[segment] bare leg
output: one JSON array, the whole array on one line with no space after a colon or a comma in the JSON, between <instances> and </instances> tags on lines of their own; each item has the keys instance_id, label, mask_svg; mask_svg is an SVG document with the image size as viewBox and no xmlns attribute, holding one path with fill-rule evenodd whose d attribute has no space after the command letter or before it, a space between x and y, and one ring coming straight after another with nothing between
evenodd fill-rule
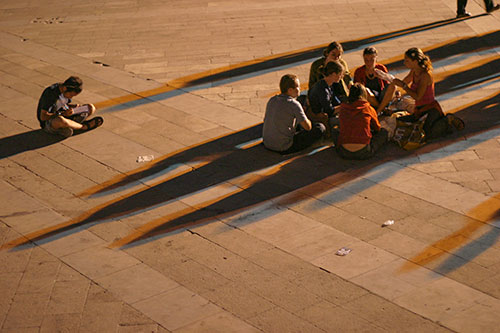
<instances>
[{"instance_id":1,"label":"bare leg","mask_svg":"<svg viewBox=\"0 0 500 333\"><path fill-rule=\"evenodd\" d=\"M396 86L394 82L392 82L387 88L387 89L383 98L377 109L377 113L379 113L383 112L385 108L393 98L396 88Z\"/></svg>"},{"instance_id":2,"label":"bare leg","mask_svg":"<svg viewBox=\"0 0 500 333\"><path fill-rule=\"evenodd\" d=\"M368 95L367 98L368 101L372 107L378 107L379 105L379 103L375 96L371 95Z\"/></svg>"},{"instance_id":3,"label":"bare leg","mask_svg":"<svg viewBox=\"0 0 500 333\"><path fill-rule=\"evenodd\" d=\"M89 106L89 117L93 115L95 113L96 109L94 105L92 104L85 104Z\"/></svg>"},{"instance_id":4,"label":"bare leg","mask_svg":"<svg viewBox=\"0 0 500 333\"><path fill-rule=\"evenodd\" d=\"M52 121L51 126L55 129L66 128L70 128L74 130L81 130L85 126L81 124L70 119L65 118L61 116L59 116Z\"/></svg>"}]
</instances>

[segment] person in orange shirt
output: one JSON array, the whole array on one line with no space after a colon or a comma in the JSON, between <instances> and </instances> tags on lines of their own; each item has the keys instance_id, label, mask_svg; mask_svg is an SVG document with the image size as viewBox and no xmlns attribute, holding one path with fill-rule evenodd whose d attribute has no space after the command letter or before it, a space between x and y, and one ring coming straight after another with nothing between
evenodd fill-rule
<instances>
[{"instance_id":1,"label":"person in orange shirt","mask_svg":"<svg viewBox=\"0 0 500 333\"><path fill-rule=\"evenodd\" d=\"M383 128L381 128L376 111L367 100L367 95L366 88L360 83L356 83L351 86L347 103L341 103L339 110L339 131L333 134L337 153L342 157L346 159L353 159L362 160L372 157L388 140L388 132Z\"/></svg>"}]
</instances>

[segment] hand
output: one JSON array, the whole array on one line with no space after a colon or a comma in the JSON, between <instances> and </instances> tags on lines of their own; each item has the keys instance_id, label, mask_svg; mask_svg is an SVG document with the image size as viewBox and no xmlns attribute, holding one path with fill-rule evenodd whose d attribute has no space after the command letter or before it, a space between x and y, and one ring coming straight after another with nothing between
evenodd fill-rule
<instances>
[{"instance_id":1,"label":"hand","mask_svg":"<svg viewBox=\"0 0 500 333\"><path fill-rule=\"evenodd\" d=\"M64 111L63 115L66 117L68 117L72 115L73 115L74 111L73 112L73 108L69 107L71 108L68 108L68 109Z\"/></svg>"},{"instance_id":2,"label":"hand","mask_svg":"<svg viewBox=\"0 0 500 333\"><path fill-rule=\"evenodd\" d=\"M406 84L405 82L399 79L395 78L393 81L395 85L400 87L404 87Z\"/></svg>"}]
</instances>

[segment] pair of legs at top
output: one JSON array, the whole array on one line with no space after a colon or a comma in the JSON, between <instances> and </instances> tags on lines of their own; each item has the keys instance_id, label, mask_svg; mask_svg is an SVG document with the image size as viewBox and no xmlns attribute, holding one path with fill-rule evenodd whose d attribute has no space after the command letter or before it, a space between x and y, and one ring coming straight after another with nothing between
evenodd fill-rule
<instances>
[{"instance_id":1,"label":"pair of legs at top","mask_svg":"<svg viewBox=\"0 0 500 333\"><path fill-rule=\"evenodd\" d=\"M466 11L466 8L467 0L457 0L457 18L459 18L468 17L472 15L470 13ZM493 0L484 0L486 11L489 13L496 10L500 9L500 4L496 4L496 6L493 2Z\"/></svg>"}]
</instances>

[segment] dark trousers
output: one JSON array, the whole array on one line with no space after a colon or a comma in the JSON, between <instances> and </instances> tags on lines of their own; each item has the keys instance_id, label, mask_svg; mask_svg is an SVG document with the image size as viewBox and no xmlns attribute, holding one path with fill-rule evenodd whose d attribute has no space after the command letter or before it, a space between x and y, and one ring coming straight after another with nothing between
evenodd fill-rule
<instances>
[{"instance_id":1,"label":"dark trousers","mask_svg":"<svg viewBox=\"0 0 500 333\"><path fill-rule=\"evenodd\" d=\"M362 160L367 159L373 156L388 140L388 131L383 128L377 132L373 134L369 144L363 148L357 151L353 152L346 149L341 145L335 144L337 152L342 158L356 160ZM331 133L334 137L334 142L337 143L338 132L334 133L336 134Z\"/></svg>"},{"instance_id":2,"label":"dark trousers","mask_svg":"<svg viewBox=\"0 0 500 333\"><path fill-rule=\"evenodd\" d=\"M313 123L312 128L310 131L303 130L303 129L297 132L294 137L292 146L288 149L279 153L283 154L289 154L297 152L306 148L312 145L313 143L322 138L326 130L325 126L321 123Z\"/></svg>"},{"instance_id":3,"label":"dark trousers","mask_svg":"<svg viewBox=\"0 0 500 333\"><path fill-rule=\"evenodd\" d=\"M423 113L428 115L424 123L423 128L427 140L432 139L438 138L444 136L449 133L451 129L447 119L439 110L435 109L431 109L425 113ZM407 116L399 117L398 120L408 122L415 122L419 120L413 115L409 115Z\"/></svg>"},{"instance_id":4,"label":"dark trousers","mask_svg":"<svg viewBox=\"0 0 500 333\"><path fill-rule=\"evenodd\" d=\"M464 14L466 11L465 7L466 9L467 0L457 0L457 14ZM493 0L484 0L486 11L489 11L494 7Z\"/></svg>"}]
</instances>

